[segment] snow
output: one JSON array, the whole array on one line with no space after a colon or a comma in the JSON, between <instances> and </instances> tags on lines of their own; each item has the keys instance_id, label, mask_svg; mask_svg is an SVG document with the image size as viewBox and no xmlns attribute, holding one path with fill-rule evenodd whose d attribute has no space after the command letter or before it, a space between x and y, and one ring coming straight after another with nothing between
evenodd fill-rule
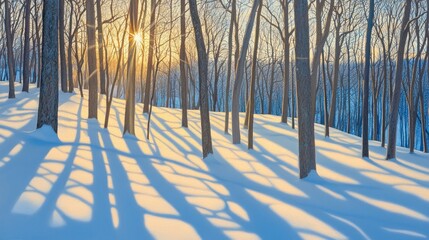
<instances>
[{"instance_id":1,"label":"snow","mask_svg":"<svg viewBox=\"0 0 429 240\"><path fill-rule=\"evenodd\" d=\"M59 125L58 138L48 126L36 131L38 89L32 88L30 93L17 93L17 99L7 100L7 83L0 83L0 239L244 239L429 239L429 155L421 153L408 154L406 149L398 148L398 158L393 161L384 161L385 150L376 142L371 142L370 159L360 159L360 139L332 129L330 139L324 139L322 126L316 125L317 171L304 180L298 180L297 144L297 131L281 123L278 116L255 115L255 150L247 151L246 130L242 132L243 144L232 146L230 136L223 133L224 113L211 113L214 154L204 161L201 157L199 111L189 111L189 129L181 128L181 111L176 109L154 108L150 141L146 141L146 117L142 113L142 104L137 105L136 130L137 137L122 138L124 101L114 98L109 130L103 129L105 99L100 96L99 121L87 120L87 100L72 94L60 94Z\"/></svg>"}]
</instances>

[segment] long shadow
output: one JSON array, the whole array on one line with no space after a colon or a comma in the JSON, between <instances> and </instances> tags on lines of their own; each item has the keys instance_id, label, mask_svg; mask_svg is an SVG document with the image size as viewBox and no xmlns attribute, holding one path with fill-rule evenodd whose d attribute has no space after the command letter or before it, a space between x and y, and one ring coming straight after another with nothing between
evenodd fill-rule
<instances>
[{"instance_id":1,"label":"long shadow","mask_svg":"<svg viewBox=\"0 0 429 240\"><path fill-rule=\"evenodd\" d=\"M230 199L235 199L241 204L242 202L246 203L244 208L248 211L251 222L244 221L237 217L233 218L243 226L243 230L261 229L258 232L263 239L279 239L283 238L284 230L287 225L283 220L276 215L272 214L267 218L267 214L269 212L269 206L263 204L257 201L248 194L242 186L234 183L227 180L229 186L225 186L229 191L230 195L223 198L221 200ZM165 135L164 138L173 140L165 134L163 129L168 129L164 122L156 122L153 127L153 130L156 134ZM191 168L195 171L213 176L213 172L209 169L207 172L200 169L191 167L191 166L177 162L178 161L169 160L175 164L180 165L185 168ZM150 164L146 164L141 168L149 166L153 170L149 171L156 176L158 180L156 181L158 184L163 177L156 168L155 168ZM227 164L222 164L222 171L232 171L231 165ZM191 147L191 151L187 150L190 153L195 151L199 151L192 143L188 142L186 145ZM263 231L267 220L270 219L270 231ZM173 189L177 188L167 181L164 186L157 188L160 189L164 189L166 185ZM193 131L187 130L191 137L191 139L198 139L198 137L194 135ZM242 173L234 172L233 175L241 176ZM184 143L172 144L176 146L182 146ZM182 205L185 204L189 205L189 202L185 201ZM172 191L166 191L165 194L168 194ZM293 235L292 229L290 229L291 235ZM250 180L247 185L251 186ZM182 195L184 194L179 192L177 193ZM157 156L155 159L160 160ZM298 238L297 234L294 238ZM185 141L187 139L182 137ZM184 149L178 149L180 150L184 151ZM168 161L167 159L162 161ZM231 214L229 215L233 216L235 215ZM275 228L272 226L278 226Z\"/></svg>"},{"instance_id":2,"label":"long shadow","mask_svg":"<svg viewBox=\"0 0 429 240\"><path fill-rule=\"evenodd\" d=\"M134 192L131 186L132 181L129 178L126 170L119 157L121 153L118 151L110 151L106 152L108 165L111 173L112 189L110 190L115 197L116 206L118 217L118 223L116 236L119 236L124 239L131 239L137 236L141 237L143 239L151 239L151 236L148 231L144 229L143 220L143 210L137 203L134 196ZM109 132L103 129L98 129L105 148L110 148L115 149Z\"/></svg>"}]
</instances>

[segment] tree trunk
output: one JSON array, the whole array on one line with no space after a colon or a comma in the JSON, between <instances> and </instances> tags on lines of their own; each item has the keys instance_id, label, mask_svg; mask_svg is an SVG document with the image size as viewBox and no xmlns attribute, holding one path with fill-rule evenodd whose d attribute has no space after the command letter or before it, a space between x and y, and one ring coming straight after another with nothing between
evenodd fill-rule
<instances>
[{"instance_id":1,"label":"tree trunk","mask_svg":"<svg viewBox=\"0 0 429 240\"><path fill-rule=\"evenodd\" d=\"M341 25L340 20L340 16L337 16L337 24L335 28L335 45L334 64L334 68L332 86L331 101L329 117L329 126L331 127L335 127L336 110L337 106L336 107L337 97L337 91L339 78L340 68L341 47L340 40L341 42L340 35L340 29Z\"/></svg>"},{"instance_id":2,"label":"tree trunk","mask_svg":"<svg viewBox=\"0 0 429 240\"><path fill-rule=\"evenodd\" d=\"M350 40L347 45L347 73L348 71L347 86L348 90L347 91L347 107L348 111L347 118L347 133L350 134L351 132L351 69L350 50Z\"/></svg>"},{"instance_id":3,"label":"tree trunk","mask_svg":"<svg viewBox=\"0 0 429 240\"><path fill-rule=\"evenodd\" d=\"M181 34L180 57L180 69L181 89L181 93L182 115L182 127L188 128L188 125L187 111L188 105L188 101L187 97L188 91L188 84L186 72L186 21L185 17L186 9L186 4L185 0L180 0L181 6L180 28Z\"/></svg>"},{"instance_id":4,"label":"tree trunk","mask_svg":"<svg viewBox=\"0 0 429 240\"><path fill-rule=\"evenodd\" d=\"M324 93L324 117L325 133L325 137L329 137L330 134L329 129L330 131L329 121L328 102L326 77L327 79L326 73L324 60L322 62L322 74ZM322 60L324 59L324 52L322 52Z\"/></svg>"},{"instance_id":5,"label":"tree trunk","mask_svg":"<svg viewBox=\"0 0 429 240\"><path fill-rule=\"evenodd\" d=\"M103 30L102 14L101 7L101 0L96 0L97 21L97 27L98 55L98 64L100 80L100 94L106 94L106 73L104 67L104 54L103 47L104 49Z\"/></svg>"},{"instance_id":6,"label":"tree trunk","mask_svg":"<svg viewBox=\"0 0 429 240\"><path fill-rule=\"evenodd\" d=\"M148 58L147 65L146 82L144 100L144 104L143 113L148 113L149 109L150 96L151 84L152 79L151 78L152 74L153 62L153 56L155 44L155 31L156 27L155 23L156 17L156 13L157 1L155 0L151 0L151 7L150 28L150 36L149 43Z\"/></svg>"},{"instance_id":7,"label":"tree trunk","mask_svg":"<svg viewBox=\"0 0 429 240\"><path fill-rule=\"evenodd\" d=\"M13 48L13 37L11 27L11 18L10 5L9 0L5 0L5 31L6 35L7 55L8 74L9 80L9 98L15 98L15 66Z\"/></svg>"},{"instance_id":8,"label":"tree trunk","mask_svg":"<svg viewBox=\"0 0 429 240\"><path fill-rule=\"evenodd\" d=\"M72 2L70 2L70 7L69 26L69 30L67 54L67 58L68 68L67 66L68 74L68 92L71 93L72 93L74 89L73 78L73 71L72 54L72 50L73 38L75 37L75 33L72 28L73 26L73 19L74 7L74 3Z\"/></svg>"},{"instance_id":9,"label":"tree trunk","mask_svg":"<svg viewBox=\"0 0 429 240\"><path fill-rule=\"evenodd\" d=\"M172 45L173 17L173 1L170 1L170 6L169 4L170 9L169 10L170 20L169 39L168 45L169 53L168 68L167 79L166 94L166 98L165 105L167 108L170 107L171 93L171 77L172 57Z\"/></svg>"},{"instance_id":10,"label":"tree trunk","mask_svg":"<svg viewBox=\"0 0 429 240\"><path fill-rule=\"evenodd\" d=\"M249 114L248 129L248 149L253 149L254 116L255 100L255 91L256 71L259 43L260 25L260 21L262 9L262 4L262 0L259 6L257 15L255 33L255 39L253 53L252 65L251 72L251 83L250 90L249 103L248 110Z\"/></svg>"},{"instance_id":11,"label":"tree trunk","mask_svg":"<svg viewBox=\"0 0 429 240\"><path fill-rule=\"evenodd\" d=\"M59 27L58 26L59 32L59 38L60 58L60 64L61 72L60 70L61 82L61 88L62 92L66 92L68 91L67 80L67 75L66 58L65 43L64 22L64 8L65 8L64 4L64 0L59 0L59 17L58 21Z\"/></svg>"},{"instance_id":12,"label":"tree trunk","mask_svg":"<svg viewBox=\"0 0 429 240\"><path fill-rule=\"evenodd\" d=\"M115 87L117 80L118 82L119 76L119 72L121 71L122 59L124 45L126 33L126 31L124 31L122 37L118 55L118 59L115 73L111 89L110 87L110 91L111 92L106 95L106 112L105 117L104 128L108 128L110 112L113 98L113 94ZM125 27L124 27L126 30L128 23L128 17L125 22Z\"/></svg>"},{"instance_id":13,"label":"tree trunk","mask_svg":"<svg viewBox=\"0 0 429 240\"><path fill-rule=\"evenodd\" d=\"M315 143L314 126L313 122L314 116L312 112L312 88L308 87L312 85L311 78L309 57L310 59L309 48L309 30L308 7L307 0L295 0L294 3L296 45L295 45L297 84L298 110L298 117L299 157L299 174L300 178L306 178L311 171L316 170Z\"/></svg>"},{"instance_id":14,"label":"tree trunk","mask_svg":"<svg viewBox=\"0 0 429 240\"><path fill-rule=\"evenodd\" d=\"M35 34L37 46L38 63L37 70L37 77L38 75L37 82L37 88L39 88L41 83L41 64L42 52L41 48L42 42L41 44L40 33L41 31L39 21L39 15L36 11L35 18ZM34 0L34 5L37 6L37 0Z\"/></svg>"},{"instance_id":15,"label":"tree trunk","mask_svg":"<svg viewBox=\"0 0 429 240\"><path fill-rule=\"evenodd\" d=\"M237 65L236 74L233 92L232 105L232 130L233 144L240 144L240 137L239 114L239 101L240 95L244 74L246 61L246 57L248 48L255 19L256 11L260 3L260 0L255 0L250 14L248 23L246 29L242 45L240 57Z\"/></svg>"},{"instance_id":16,"label":"tree trunk","mask_svg":"<svg viewBox=\"0 0 429 240\"><path fill-rule=\"evenodd\" d=\"M125 116L124 125L124 129L123 134L128 133L135 136L135 91L136 69L136 41L134 37L137 31L138 27L137 18L138 20L138 0L130 0L129 17L130 21L129 30L129 39L128 56L127 75L126 100Z\"/></svg>"},{"instance_id":17,"label":"tree trunk","mask_svg":"<svg viewBox=\"0 0 429 240\"><path fill-rule=\"evenodd\" d=\"M31 72L30 63L30 33L30 25L31 5L31 1L25 1L25 6L24 33L24 48L23 69L23 86L22 91L25 92L29 92L29 80Z\"/></svg>"},{"instance_id":18,"label":"tree trunk","mask_svg":"<svg viewBox=\"0 0 429 240\"><path fill-rule=\"evenodd\" d=\"M366 36L365 57L364 83L363 90L362 118L362 157L369 157L369 142L368 138L369 130L368 122L369 108L369 81L370 73L371 39L372 30L373 26L374 10L374 0L370 0L370 5Z\"/></svg>"},{"instance_id":19,"label":"tree trunk","mask_svg":"<svg viewBox=\"0 0 429 240\"><path fill-rule=\"evenodd\" d=\"M43 0L43 33L42 73L42 77L38 110L37 128L40 128L45 125L50 125L57 134L58 130L58 24L59 2L56 0Z\"/></svg>"},{"instance_id":20,"label":"tree trunk","mask_svg":"<svg viewBox=\"0 0 429 240\"><path fill-rule=\"evenodd\" d=\"M87 33L88 45L87 56L89 77L88 82L89 87L88 108L88 118L93 118L97 119L98 111L98 80L97 71L96 40L95 17L94 0L86 0L86 9Z\"/></svg>"},{"instance_id":21,"label":"tree trunk","mask_svg":"<svg viewBox=\"0 0 429 240\"><path fill-rule=\"evenodd\" d=\"M201 131L202 137L202 144L203 158L206 158L208 155L213 153L211 133L210 120L209 110L208 95L208 59L204 40L201 25L200 18L199 18L196 0L189 0L189 4L192 22L193 23L195 36L198 55L199 79L200 95L199 93L200 103Z\"/></svg>"},{"instance_id":22,"label":"tree trunk","mask_svg":"<svg viewBox=\"0 0 429 240\"><path fill-rule=\"evenodd\" d=\"M236 0L232 0L231 5L231 17L229 29L228 44L228 60L227 75L227 79L225 95L225 104L224 102L225 108L225 122L224 133L228 135L229 129L229 104L230 88L232 76L232 60L233 42L233 38L234 24L236 16ZM238 46L235 47L238 48Z\"/></svg>"},{"instance_id":23,"label":"tree trunk","mask_svg":"<svg viewBox=\"0 0 429 240\"><path fill-rule=\"evenodd\" d=\"M388 160L396 158L396 151L397 129L398 115L401 90L402 73L403 69L404 51L406 43L409 27L408 23L410 18L412 0L406 0L404 14L402 22L398 49L395 78L395 82L393 94L391 101L389 113L389 129L388 144L387 149L386 160Z\"/></svg>"},{"instance_id":24,"label":"tree trunk","mask_svg":"<svg viewBox=\"0 0 429 240\"><path fill-rule=\"evenodd\" d=\"M290 71L289 67L290 59L290 46L289 39L290 35L289 30L289 12L288 5L289 1L287 0L283 0L282 3L283 18L284 30L283 44L284 50L283 48L284 56L284 62L283 85L283 90L282 107L282 111L281 122L284 123L288 123L288 118L289 96L289 77Z\"/></svg>"},{"instance_id":25,"label":"tree trunk","mask_svg":"<svg viewBox=\"0 0 429 240\"><path fill-rule=\"evenodd\" d=\"M295 129L295 110L296 104L295 97L296 93L295 84L295 72L293 68L292 67L291 76L292 88L291 92L292 92L291 96L292 104L292 114L291 112L292 118L292 129Z\"/></svg>"}]
</instances>

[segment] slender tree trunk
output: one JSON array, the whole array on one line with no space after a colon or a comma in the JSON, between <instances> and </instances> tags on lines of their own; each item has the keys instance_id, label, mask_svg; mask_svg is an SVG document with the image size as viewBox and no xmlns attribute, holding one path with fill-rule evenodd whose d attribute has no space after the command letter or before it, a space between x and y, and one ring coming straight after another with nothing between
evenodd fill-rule
<instances>
[{"instance_id":1,"label":"slender tree trunk","mask_svg":"<svg viewBox=\"0 0 429 240\"><path fill-rule=\"evenodd\" d=\"M113 98L113 93L115 88L116 82L117 82L119 78L119 74L121 70L122 60L123 51L126 33L126 31L124 31L122 37L121 44L119 49L117 65L116 64L116 69L114 77L112 84L112 86L110 89L110 93L107 94L106 99L106 112L105 117L104 128L108 128L110 112ZM127 17L124 28L126 29L128 24L128 17Z\"/></svg>"},{"instance_id":2,"label":"slender tree trunk","mask_svg":"<svg viewBox=\"0 0 429 240\"><path fill-rule=\"evenodd\" d=\"M423 150L426 154L427 153L429 152L426 134L426 121L424 105L425 105L425 97L423 93L423 77L424 73L422 69L420 76L419 87L420 104L421 124L422 140ZM426 25L425 24L426 28L427 48L426 57L425 62L429 61L429 11L427 12ZM429 80L429 63L427 68L428 70L427 77ZM427 6L429 6L429 0L427 0Z\"/></svg>"},{"instance_id":3,"label":"slender tree trunk","mask_svg":"<svg viewBox=\"0 0 429 240\"><path fill-rule=\"evenodd\" d=\"M236 74L233 92L232 105L232 130L233 144L240 144L240 137L239 114L239 101L245 69L246 59L247 52L255 19L256 11L260 3L260 0L255 0L250 14L244 37L242 46L241 53L237 66Z\"/></svg>"},{"instance_id":4,"label":"slender tree trunk","mask_svg":"<svg viewBox=\"0 0 429 240\"><path fill-rule=\"evenodd\" d=\"M329 8L326 14L326 18L324 27L322 30L322 14L324 10L324 5L326 4L326 0L321 1L317 0L316 3L316 19L318 19L316 22L316 43L312 60L311 65L311 79L313 84L309 85L312 89L312 108L311 110L314 117L315 113L317 87L318 73L320 62L320 57L329 34L331 22L335 5L335 0L331 0L329 4Z\"/></svg>"},{"instance_id":5,"label":"slender tree trunk","mask_svg":"<svg viewBox=\"0 0 429 240\"><path fill-rule=\"evenodd\" d=\"M69 27L69 35L67 53L67 58L68 68L67 66L68 74L68 92L71 93L72 93L74 89L73 78L73 72L72 53L72 49L73 39L75 36L75 31L74 33L72 29L73 25L73 18L74 8L74 4L71 0L70 3L70 8Z\"/></svg>"},{"instance_id":6,"label":"slender tree trunk","mask_svg":"<svg viewBox=\"0 0 429 240\"><path fill-rule=\"evenodd\" d=\"M295 97L296 93L295 84L295 72L293 68L292 69L291 73L292 91L292 97L291 95L292 101L292 129L295 129L295 110L296 104Z\"/></svg>"},{"instance_id":7,"label":"slender tree trunk","mask_svg":"<svg viewBox=\"0 0 429 240\"><path fill-rule=\"evenodd\" d=\"M289 30L289 15L288 0L283 0L282 3L283 18L284 30L283 44L284 50L283 48L284 54L284 65L283 86L282 111L281 122L284 123L288 123L288 118L289 96L289 77L290 71L289 67L290 59L290 46L289 39L290 35Z\"/></svg>"},{"instance_id":8,"label":"slender tree trunk","mask_svg":"<svg viewBox=\"0 0 429 240\"><path fill-rule=\"evenodd\" d=\"M9 0L4 0L5 6L5 31L6 35L7 55L8 74L9 80L9 98L15 98L15 66L13 48L13 37L11 27L11 13Z\"/></svg>"},{"instance_id":9,"label":"slender tree trunk","mask_svg":"<svg viewBox=\"0 0 429 240\"><path fill-rule=\"evenodd\" d=\"M37 7L36 7L35 20L35 34L37 46L38 63L37 70L37 77L38 75L37 82L37 88L39 88L41 83L41 62L42 54L41 45L40 32L41 32L40 28L39 19L39 15L37 11ZM34 0L34 5L37 6L38 3L37 0Z\"/></svg>"},{"instance_id":10,"label":"slender tree trunk","mask_svg":"<svg viewBox=\"0 0 429 240\"><path fill-rule=\"evenodd\" d=\"M309 57L310 59L309 42L309 29L308 6L307 0L294 0L295 26L296 26L295 33L296 45L295 45L297 84L298 110L298 117L299 157L299 174L300 178L306 178L311 171L316 170L315 143L314 126L313 122L314 116L312 112L312 88L308 87L312 85L311 78Z\"/></svg>"},{"instance_id":11,"label":"slender tree trunk","mask_svg":"<svg viewBox=\"0 0 429 240\"><path fill-rule=\"evenodd\" d=\"M96 48L96 40L95 17L94 0L86 0L86 10L87 32L88 46L87 55L89 78L88 83L89 87L88 108L88 118L93 118L97 119L98 111L98 77L96 63L97 63Z\"/></svg>"},{"instance_id":12,"label":"slender tree trunk","mask_svg":"<svg viewBox=\"0 0 429 240\"><path fill-rule=\"evenodd\" d=\"M231 17L229 29L228 44L228 61L227 74L227 78L225 96L225 122L224 133L228 135L229 129L229 104L230 88L232 76L232 60L233 42L233 38L234 24L236 17L236 0L232 0L231 5ZM238 48L238 46L235 47Z\"/></svg>"},{"instance_id":13,"label":"slender tree trunk","mask_svg":"<svg viewBox=\"0 0 429 240\"><path fill-rule=\"evenodd\" d=\"M43 0L43 37L42 70L42 77L43 81L41 81L40 96L38 110L37 128L40 128L45 125L50 125L57 134L58 130L58 24L59 2L56 0Z\"/></svg>"},{"instance_id":14,"label":"slender tree trunk","mask_svg":"<svg viewBox=\"0 0 429 240\"><path fill-rule=\"evenodd\" d=\"M255 92L256 70L258 55L259 42L260 26L260 21L263 1L261 0L261 2L259 6L256 20L255 37L254 47L253 51L253 55L251 71L251 81L249 101L249 105L248 110L249 114L248 129L248 149L253 149L253 140L254 124Z\"/></svg>"},{"instance_id":15,"label":"slender tree trunk","mask_svg":"<svg viewBox=\"0 0 429 240\"><path fill-rule=\"evenodd\" d=\"M347 125L347 133L351 134L351 69L350 50L350 46L351 45L347 44L347 64L348 74L347 85L348 83L347 90L347 96L348 108Z\"/></svg>"},{"instance_id":16,"label":"slender tree trunk","mask_svg":"<svg viewBox=\"0 0 429 240\"><path fill-rule=\"evenodd\" d=\"M371 45L371 37L373 25L374 11L374 0L370 0L370 5L368 21L366 37L365 56L364 84L363 88L364 96L363 94L362 117L362 157L369 157L369 142L368 138L369 130L368 122L369 108L369 87L370 67Z\"/></svg>"},{"instance_id":17,"label":"slender tree trunk","mask_svg":"<svg viewBox=\"0 0 429 240\"><path fill-rule=\"evenodd\" d=\"M274 59L271 67L271 71L270 84L268 96L268 114L272 114L273 112L273 99L274 85L275 65L276 63Z\"/></svg>"},{"instance_id":18,"label":"slender tree trunk","mask_svg":"<svg viewBox=\"0 0 429 240\"><path fill-rule=\"evenodd\" d=\"M61 88L62 92L66 92L68 91L67 80L67 72L65 44L64 22L64 12L65 8L64 4L64 0L59 0L59 21L58 19L59 28L58 26L59 32L59 36L60 64L61 72L60 70L61 84Z\"/></svg>"},{"instance_id":19,"label":"slender tree trunk","mask_svg":"<svg viewBox=\"0 0 429 240\"><path fill-rule=\"evenodd\" d=\"M209 110L208 95L208 59L204 40L202 31L201 24L198 12L196 0L189 0L189 5L195 36L198 55L199 77L199 82L200 92L199 96L200 100L200 110L201 124L202 144L203 158L206 158L208 155L213 153L211 133L210 120Z\"/></svg>"},{"instance_id":20,"label":"slender tree trunk","mask_svg":"<svg viewBox=\"0 0 429 240\"><path fill-rule=\"evenodd\" d=\"M386 137L386 112L387 92L387 62L388 62L386 53L385 48L384 46L383 49L383 73L384 77L383 81L383 91L382 102L383 100L382 107L382 120L381 139L381 145L384 149L385 145Z\"/></svg>"},{"instance_id":21,"label":"slender tree trunk","mask_svg":"<svg viewBox=\"0 0 429 240\"><path fill-rule=\"evenodd\" d=\"M30 27L31 5L31 1L27 1L23 4L25 4L25 9L24 30L25 34L24 39L24 48L23 69L23 86L22 91L25 92L29 92L29 80L31 72L30 62Z\"/></svg>"},{"instance_id":22,"label":"slender tree trunk","mask_svg":"<svg viewBox=\"0 0 429 240\"><path fill-rule=\"evenodd\" d=\"M144 99L144 104L143 113L148 113L149 109L150 96L151 84L152 79L151 78L152 74L153 62L153 56L155 44L155 33L156 27L155 23L156 17L156 13L157 1L155 0L151 0L151 7L150 28L150 34L148 55L147 68L146 79L146 83Z\"/></svg>"},{"instance_id":23,"label":"slender tree trunk","mask_svg":"<svg viewBox=\"0 0 429 240\"><path fill-rule=\"evenodd\" d=\"M104 49L103 30L102 14L101 7L101 0L96 0L97 21L97 27L98 55L98 67L100 79L100 94L106 94L106 73L104 67L104 54L103 47Z\"/></svg>"},{"instance_id":24,"label":"slender tree trunk","mask_svg":"<svg viewBox=\"0 0 429 240\"><path fill-rule=\"evenodd\" d=\"M426 122L424 106L425 102L424 104L423 85L423 78L420 79L419 87L420 105L421 123L422 140L423 150L426 154L427 153L429 152L427 140L426 135Z\"/></svg>"},{"instance_id":25,"label":"slender tree trunk","mask_svg":"<svg viewBox=\"0 0 429 240\"><path fill-rule=\"evenodd\" d=\"M170 19L169 40L170 39L168 43L169 54L168 67L167 79L166 96L166 100L165 105L167 108L170 107L171 93L171 77L172 57L172 40L173 20L173 1L170 1L170 7L169 11Z\"/></svg>"},{"instance_id":26,"label":"slender tree trunk","mask_svg":"<svg viewBox=\"0 0 429 240\"><path fill-rule=\"evenodd\" d=\"M409 27L408 23L410 18L412 0L406 0L405 5L404 14L400 32L400 36L398 48L396 68L395 78L395 82L393 94L391 101L389 113L389 131L387 151L386 158L388 160L396 158L396 151L397 129L398 115L401 90L402 73L403 69L404 51L407 39Z\"/></svg>"},{"instance_id":27,"label":"slender tree trunk","mask_svg":"<svg viewBox=\"0 0 429 240\"><path fill-rule=\"evenodd\" d=\"M188 125L187 111L188 105L188 101L187 97L188 91L188 84L186 70L186 20L185 16L186 12L186 4L185 0L180 0L181 2L181 7L180 28L181 34L180 57L180 68L181 90L181 94L182 116L182 127L188 128Z\"/></svg>"},{"instance_id":28,"label":"slender tree trunk","mask_svg":"<svg viewBox=\"0 0 429 240\"><path fill-rule=\"evenodd\" d=\"M340 34L340 29L341 25L339 16L337 16L338 20L337 21L337 25L335 28L335 49L334 64L334 68L332 86L331 101L329 119L329 126L331 127L335 127L336 110L337 106L337 91L339 78L340 70L341 45L340 43L341 39Z\"/></svg>"},{"instance_id":29,"label":"slender tree trunk","mask_svg":"<svg viewBox=\"0 0 429 240\"><path fill-rule=\"evenodd\" d=\"M128 133L135 136L135 92L136 70L136 42L134 37L137 31L138 27L137 18L138 20L138 7L139 5L138 0L130 0L129 17L130 21L129 30L129 38L127 74L126 100L125 116L124 125L124 135Z\"/></svg>"},{"instance_id":30,"label":"slender tree trunk","mask_svg":"<svg viewBox=\"0 0 429 240\"><path fill-rule=\"evenodd\" d=\"M322 75L323 80L324 96L324 117L325 133L325 137L329 137L330 133L329 131L330 129L329 124L329 120L328 103L327 88L326 77L327 79L326 75L325 64L323 60L322 62L322 71L323 77ZM322 61L324 58L324 52L322 52Z\"/></svg>"}]
</instances>

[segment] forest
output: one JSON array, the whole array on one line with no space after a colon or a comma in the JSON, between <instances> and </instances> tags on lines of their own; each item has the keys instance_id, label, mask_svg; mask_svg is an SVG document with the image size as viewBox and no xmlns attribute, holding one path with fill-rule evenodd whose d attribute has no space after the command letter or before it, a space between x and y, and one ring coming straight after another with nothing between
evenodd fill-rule
<instances>
[{"instance_id":1,"label":"forest","mask_svg":"<svg viewBox=\"0 0 429 240\"><path fill-rule=\"evenodd\" d=\"M94 145L91 135L92 130L99 132L99 137L120 135L116 140L126 145L135 140L144 147L128 147L129 157L139 163L140 158L174 159L186 152L216 169L219 159L246 159L242 153L263 162L267 154L274 162L291 159L290 178L324 181L328 175L326 161L349 161L341 154L353 150L353 160L379 165L398 164L389 174L403 174L400 166L429 177L429 0L0 0L0 181L21 171L14 159L19 159L19 137L27 130L37 137L48 153L54 149L42 143L56 134L61 144L70 144L78 149L88 143L94 167L104 154L124 148L112 141L110 150L103 141ZM401 191L420 196L423 207L429 201L428 177L413 180L409 174L404 179L417 182L418 189ZM347 231L344 235L324 234L322 230L314 237L341 239L356 235ZM276 240L279 235L270 235L267 229L259 231L259 237ZM37 163L30 164L37 173L47 154L41 154ZM23 191L10 197L10 205L4 204L3 210L13 205ZM254 239L248 235L225 234L228 238ZM178 149L177 157L171 150L158 146L171 144ZM152 238L171 239L174 235L155 235L149 230ZM366 199L366 193L349 194L353 199ZM394 176L377 184L391 181L388 188L396 188ZM0 230L0 237L15 237L14 233ZM30 111L28 126L19 122ZM428 211L419 213L424 222L429 219ZM115 238L135 238L132 232ZM362 169L350 163L361 178ZM390 237L378 231L372 237ZM91 141L80 140L78 136L88 135ZM196 229L201 238L212 238ZM213 177L222 179L222 169ZM31 178L22 180L22 190ZM395 210L410 217L410 211ZM429 232L414 232L429 238ZM226 236L214 234L214 239L223 239ZM280 154L289 150L294 156ZM102 152L98 158L94 146ZM83 120L87 121L84 129L80 129ZM27 109L24 100L33 104ZM77 137L69 140L70 131ZM299 228L292 223L293 233ZM6 140L15 136L13 144ZM185 146L188 140L192 150Z\"/></svg>"}]
</instances>

